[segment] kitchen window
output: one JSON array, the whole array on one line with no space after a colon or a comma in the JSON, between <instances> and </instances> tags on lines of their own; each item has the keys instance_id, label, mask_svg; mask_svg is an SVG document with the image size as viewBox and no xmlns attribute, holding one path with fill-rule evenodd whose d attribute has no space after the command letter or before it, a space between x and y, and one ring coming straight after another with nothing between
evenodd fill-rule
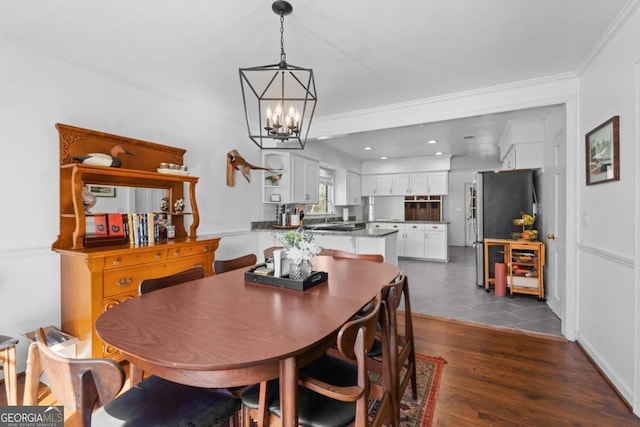
<instances>
[{"instance_id":1,"label":"kitchen window","mask_svg":"<svg viewBox=\"0 0 640 427\"><path fill-rule=\"evenodd\" d=\"M312 215L320 215L333 214L334 206L334 175L332 170L321 168L319 170L319 204L306 205L305 210L306 213Z\"/></svg>"}]
</instances>

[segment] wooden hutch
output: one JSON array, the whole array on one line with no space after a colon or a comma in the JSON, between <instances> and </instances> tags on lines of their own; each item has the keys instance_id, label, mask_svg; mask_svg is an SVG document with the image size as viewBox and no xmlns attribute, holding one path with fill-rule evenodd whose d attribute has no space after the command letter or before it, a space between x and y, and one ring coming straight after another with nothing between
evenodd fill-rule
<instances>
[{"instance_id":1,"label":"wooden hutch","mask_svg":"<svg viewBox=\"0 0 640 427\"><path fill-rule=\"evenodd\" d=\"M158 171L161 163L183 164L184 149L177 148L62 124L55 124L59 134L60 164L60 233L51 248L61 255L61 330L79 338L76 354L80 357L103 357L120 358L117 350L103 343L97 335L94 326L97 317L104 311L138 294L138 284L142 279L160 277L199 265L203 266L207 275L213 275L213 262L220 238L197 238L196 231L200 221L194 189L198 179L185 173L162 173ZM165 190L171 211L177 199L186 198L191 212L167 212L175 229L175 238L148 243L132 243L121 241L112 246L86 247L85 240L94 230L87 228L87 218L105 214L85 213L83 198L83 187L88 184L110 187L114 186ZM120 156L122 167L92 166L74 162L74 157L96 152L107 153L117 144L134 154ZM191 216L191 222L187 233L184 219ZM184 185L188 183L188 192L185 197Z\"/></svg>"}]
</instances>

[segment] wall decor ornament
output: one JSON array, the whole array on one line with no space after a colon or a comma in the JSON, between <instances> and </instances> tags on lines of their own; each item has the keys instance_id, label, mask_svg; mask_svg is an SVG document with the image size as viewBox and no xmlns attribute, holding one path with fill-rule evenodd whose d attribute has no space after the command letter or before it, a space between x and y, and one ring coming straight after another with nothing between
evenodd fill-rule
<instances>
[{"instance_id":1,"label":"wall decor ornament","mask_svg":"<svg viewBox=\"0 0 640 427\"><path fill-rule=\"evenodd\" d=\"M619 139L619 116L614 116L591 131L586 134L585 148L586 158L586 185L590 185L612 181L619 180L620 176Z\"/></svg>"},{"instance_id":2,"label":"wall decor ornament","mask_svg":"<svg viewBox=\"0 0 640 427\"><path fill-rule=\"evenodd\" d=\"M226 170L226 182L227 186L234 186L235 184L234 172L237 170L241 172L242 175L250 184L251 180L251 170L264 170L273 173L277 172L268 168L253 165L245 160L235 149L228 152L226 158L227 165Z\"/></svg>"}]
</instances>

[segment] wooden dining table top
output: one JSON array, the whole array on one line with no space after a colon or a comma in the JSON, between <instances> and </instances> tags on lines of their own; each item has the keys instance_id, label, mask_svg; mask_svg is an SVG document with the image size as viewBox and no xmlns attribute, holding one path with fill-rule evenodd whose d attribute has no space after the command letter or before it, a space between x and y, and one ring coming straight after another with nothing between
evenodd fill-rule
<instances>
[{"instance_id":1,"label":"wooden dining table top","mask_svg":"<svg viewBox=\"0 0 640 427\"><path fill-rule=\"evenodd\" d=\"M329 280L304 291L293 290L244 281L244 274L247 269L241 269L166 288L124 301L100 315L96 323L96 330L101 339L120 350L124 357L147 372L189 385L208 387L226 387L250 384L277 377L281 373L279 364L286 359L299 358L333 338L340 327L400 273L398 267L390 264L358 260L339 260L326 256L317 256L311 260L314 271L327 271Z\"/></svg>"}]
</instances>

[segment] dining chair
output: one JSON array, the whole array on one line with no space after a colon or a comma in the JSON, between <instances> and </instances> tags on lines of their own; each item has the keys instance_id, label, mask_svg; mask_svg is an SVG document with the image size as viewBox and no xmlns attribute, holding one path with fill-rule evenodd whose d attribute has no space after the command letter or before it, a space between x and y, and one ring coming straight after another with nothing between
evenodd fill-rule
<instances>
[{"instance_id":1,"label":"dining chair","mask_svg":"<svg viewBox=\"0 0 640 427\"><path fill-rule=\"evenodd\" d=\"M55 352L47 346L43 328L39 328L36 333L36 343L41 364L47 377L49 387L57 402L73 412L69 421L84 426L112 426L135 425L170 425L215 426L234 423L234 416L240 408L240 400L236 397L216 389L193 387L168 381L156 376L150 376L135 386L121 393L125 380L124 370L118 363L110 359L80 359L68 358Z\"/></svg>"},{"instance_id":2,"label":"dining chair","mask_svg":"<svg viewBox=\"0 0 640 427\"><path fill-rule=\"evenodd\" d=\"M214 270L216 274L220 274L225 272L256 265L257 261L257 258L255 254L249 254L232 259L224 260L214 260Z\"/></svg>"},{"instance_id":3,"label":"dining chair","mask_svg":"<svg viewBox=\"0 0 640 427\"><path fill-rule=\"evenodd\" d=\"M382 325L388 325L386 304L379 293L371 306L371 310L362 316L351 319L340 328L337 337L337 357L326 353L300 370L298 392L298 424L331 427L341 427L351 425L358 427L380 426L393 417L393 409L390 393L390 365L385 369L380 383L369 378L369 358L366 353L374 342L378 322L383 316ZM277 422L271 417L281 417L278 379L252 386L242 394L244 426L249 426L252 419L258 419L258 425L271 425ZM376 410L369 418L369 399L376 399ZM388 357L382 359L389 361Z\"/></svg>"},{"instance_id":4,"label":"dining chair","mask_svg":"<svg viewBox=\"0 0 640 427\"><path fill-rule=\"evenodd\" d=\"M384 262L384 257L380 254L362 254L349 252L341 250L333 250L332 253L333 258L340 259L356 259L367 260L377 262Z\"/></svg>"},{"instance_id":5,"label":"dining chair","mask_svg":"<svg viewBox=\"0 0 640 427\"><path fill-rule=\"evenodd\" d=\"M172 286L186 282L203 278L205 275L205 269L201 266L197 266L171 275L155 278L142 280L139 285L139 295L142 295L152 291Z\"/></svg>"},{"instance_id":6,"label":"dining chair","mask_svg":"<svg viewBox=\"0 0 640 427\"><path fill-rule=\"evenodd\" d=\"M391 376L392 390L391 395L395 414L398 420L400 413L400 403L407 387L411 382L413 399L417 400L417 377L415 357L415 349L411 316L408 281L407 277L402 271L395 281L382 288L382 297L386 304L388 311L386 330L388 335L389 349L389 364L391 368ZM381 375L385 367L381 359L370 352L369 356L373 358L371 362L371 369ZM405 302L404 317L405 328L401 332L398 324L399 306L404 297ZM376 341L381 340L380 335Z\"/></svg>"},{"instance_id":7,"label":"dining chair","mask_svg":"<svg viewBox=\"0 0 640 427\"><path fill-rule=\"evenodd\" d=\"M16 346L19 342L18 339L8 336L0 335L0 362L2 363L7 403L8 406L13 406L17 405L17 383L16 360Z\"/></svg>"}]
</instances>

